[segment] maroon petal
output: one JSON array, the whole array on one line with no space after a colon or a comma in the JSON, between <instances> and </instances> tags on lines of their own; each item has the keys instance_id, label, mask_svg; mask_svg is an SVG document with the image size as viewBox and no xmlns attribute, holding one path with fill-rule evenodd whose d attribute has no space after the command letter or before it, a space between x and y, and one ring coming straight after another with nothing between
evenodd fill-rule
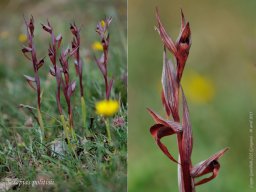
<instances>
[{"instance_id":1,"label":"maroon petal","mask_svg":"<svg viewBox=\"0 0 256 192\"><path fill-rule=\"evenodd\" d=\"M218 161L214 161L209 165L209 169L213 170L209 172L212 172L212 175L209 177L203 179L195 183L195 186L203 184L208 182L215 178L218 174L219 168L220 170L220 165Z\"/></svg>"},{"instance_id":2,"label":"maroon petal","mask_svg":"<svg viewBox=\"0 0 256 192\"><path fill-rule=\"evenodd\" d=\"M62 39L62 35L60 34L56 37L57 46L59 49Z\"/></svg>"},{"instance_id":3,"label":"maroon petal","mask_svg":"<svg viewBox=\"0 0 256 192\"><path fill-rule=\"evenodd\" d=\"M164 44L167 48L170 51L175 55L177 51L176 47L174 43L170 37L168 35L166 31L161 22L159 14L158 9L156 9L156 17L158 25L158 27L156 28L159 33L162 40Z\"/></svg>"},{"instance_id":4,"label":"maroon petal","mask_svg":"<svg viewBox=\"0 0 256 192\"><path fill-rule=\"evenodd\" d=\"M182 25L181 30L179 36L176 41L177 55L176 54L177 64L177 69L178 81L180 81L182 76L186 61L188 57L190 48L191 46L191 32L189 22L185 23L185 21L183 13L182 14Z\"/></svg>"},{"instance_id":5,"label":"maroon petal","mask_svg":"<svg viewBox=\"0 0 256 192\"><path fill-rule=\"evenodd\" d=\"M104 50L108 50L108 48L110 40L110 36L108 33L106 40L104 37L101 42Z\"/></svg>"},{"instance_id":6,"label":"maroon petal","mask_svg":"<svg viewBox=\"0 0 256 192\"><path fill-rule=\"evenodd\" d=\"M190 48L191 42L191 32L189 23L186 23L185 27L183 28L182 29L180 33L178 39L177 37L177 41L176 43L178 47L178 44L186 44L188 45L188 49Z\"/></svg>"},{"instance_id":7,"label":"maroon petal","mask_svg":"<svg viewBox=\"0 0 256 192\"><path fill-rule=\"evenodd\" d=\"M34 34L34 20L33 16L31 16L30 21L28 25L29 30L32 37Z\"/></svg>"},{"instance_id":8,"label":"maroon petal","mask_svg":"<svg viewBox=\"0 0 256 192\"><path fill-rule=\"evenodd\" d=\"M25 45L22 49L22 51L23 53L32 52L32 48L30 47L26 47Z\"/></svg>"},{"instance_id":9,"label":"maroon petal","mask_svg":"<svg viewBox=\"0 0 256 192\"><path fill-rule=\"evenodd\" d=\"M195 178L202 176L209 173L213 173L212 174L210 177L202 179L203 180L201 180L194 184L196 185L200 185L205 183L208 182L214 178L218 175L218 172L220 168L220 163L219 165L218 159L230 148L226 148L216 153L206 160L203 161L194 166L191 171L191 176Z\"/></svg>"},{"instance_id":10,"label":"maroon petal","mask_svg":"<svg viewBox=\"0 0 256 192\"><path fill-rule=\"evenodd\" d=\"M75 36L77 36L79 30L78 29L75 23L71 24L70 23L70 27L71 33Z\"/></svg>"},{"instance_id":11,"label":"maroon petal","mask_svg":"<svg viewBox=\"0 0 256 192\"><path fill-rule=\"evenodd\" d=\"M56 75L57 85L60 86L62 81L62 77L61 73L63 72L63 69L57 66L56 65L55 77Z\"/></svg>"},{"instance_id":12,"label":"maroon petal","mask_svg":"<svg viewBox=\"0 0 256 192\"><path fill-rule=\"evenodd\" d=\"M52 63L52 64L56 65L55 56L55 55L52 45L49 45L48 54L49 57Z\"/></svg>"},{"instance_id":13,"label":"maroon petal","mask_svg":"<svg viewBox=\"0 0 256 192\"><path fill-rule=\"evenodd\" d=\"M112 20L112 17L109 17L104 20L105 24L106 25L102 25L101 21L99 22L98 23L96 27L96 31L100 36L103 40L104 39L106 38L108 28Z\"/></svg>"},{"instance_id":14,"label":"maroon petal","mask_svg":"<svg viewBox=\"0 0 256 192\"><path fill-rule=\"evenodd\" d=\"M192 133L191 125L189 117L189 112L187 102L184 93L182 88L182 95L183 109L182 126L183 133L182 136L182 151L185 159L189 160L191 156L193 146Z\"/></svg>"},{"instance_id":15,"label":"maroon petal","mask_svg":"<svg viewBox=\"0 0 256 192\"><path fill-rule=\"evenodd\" d=\"M149 108L147 109L149 113L157 124L161 124L167 127L171 127L174 131L175 129L175 132L179 132L183 129L182 128L180 124L173 121L167 120L165 120L157 114L150 109Z\"/></svg>"},{"instance_id":16,"label":"maroon petal","mask_svg":"<svg viewBox=\"0 0 256 192\"><path fill-rule=\"evenodd\" d=\"M37 70L38 70L43 66L44 62L44 58L42 58L42 60L41 58L37 64Z\"/></svg>"},{"instance_id":17,"label":"maroon petal","mask_svg":"<svg viewBox=\"0 0 256 192\"><path fill-rule=\"evenodd\" d=\"M68 95L69 99L75 90L76 85L76 81L73 81L73 82L69 84L67 92L67 97Z\"/></svg>"},{"instance_id":18,"label":"maroon petal","mask_svg":"<svg viewBox=\"0 0 256 192\"><path fill-rule=\"evenodd\" d=\"M79 47L80 46L73 48L72 51L69 52L69 55L72 56L75 54Z\"/></svg>"},{"instance_id":19,"label":"maroon petal","mask_svg":"<svg viewBox=\"0 0 256 192\"><path fill-rule=\"evenodd\" d=\"M163 88L161 92L161 97L162 103L165 109L167 116L170 116L171 112L171 110L168 104L167 104L163 90Z\"/></svg>"},{"instance_id":20,"label":"maroon petal","mask_svg":"<svg viewBox=\"0 0 256 192\"><path fill-rule=\"evenodd\" d=\"M154 124L150 129L151 134L155 140L157 144L166 156L171 160L177 163L179 162L170 154L170 153L165 145L161 142L161 138L167 136L172 135L176 133L176 130L171 128L172 127L167 127L161 124Z\"/></svg>"},{"instance_id":21,"label":"maroon petal","mask_svg":"<svg viewBox=\"0 0 256 192\"><path fill-rule=\"evenodd\" d=\"M175 116L177 112L174 110L177 109L178 103L179 90L179 86L176 81L176 73L174 67L174 66L171 61L172 60L168 60L166 54L166 50L164 47L163 58L163 62L162 81L161 79L163 89L163 93L165 100L166 104L171 111L173 116ZM166 110L167 114L169 113Z\"/></svg>"},{"instance_id":22,"label":"maroon petal","mask_svg":"<svg viewBox=\"0 0 256 192\"><path fill-rule=\"evenodd\" d=\"M52 32L52 28L49 23L48 21L48 25L41 24L43 29L47 32L51 34Z\"/></svg>"},{"instance_id":23,"label":"maroon petal","mask_svg":"<svg viewBox=\"0 0 256 192\"><path fill-rule=\"evenodd\" d=\"M73 81L71 84L71 88L72 94L74 92L76 85L76 81Z\"/></svg>"},{"instance_id":24,"label":"maroon petal","mask_svg":"<svg viewBox=\"0 0 256 192\"><path fill-rule=\"evenodd\" d=\"M55 71L56 70L52 67L50 67L50 73L52 76L56 76Z\"/></svg>"},{"instance_id":25,"label":"maroon petal","mask_svg":"<svg viewBox=\"0 0 256 192\"><path fill-rule=\"evenodd\" d=\"M68 46L63 53L62 51L62 54L65 58L69 53L70 55L70 48Z\"/></svg>"},{"instance_id":26,"label":"maroon petal","mask_svg":"<svg viewBox=\"0 0 256 192\"><path fill-rule=\"evenodd\" d=\"M29 53L33 52L32 51L32 48L28 47L23 47L22 50L22 52L27 59L30 60L31 60L31 59L28 54Z\"/></svg>"},{"instance_id":27,"label":"maroon petal","mask_svg":"<svg viewBox=\"0 0 256 192\"><path fill-rule=\"evenodd\" d=\"M36 90L36 88L34 84L35 82L35 78L30 76L24 75L24 76L26 79L28 83L32 89Z\"/></svg>"}]
</instances>

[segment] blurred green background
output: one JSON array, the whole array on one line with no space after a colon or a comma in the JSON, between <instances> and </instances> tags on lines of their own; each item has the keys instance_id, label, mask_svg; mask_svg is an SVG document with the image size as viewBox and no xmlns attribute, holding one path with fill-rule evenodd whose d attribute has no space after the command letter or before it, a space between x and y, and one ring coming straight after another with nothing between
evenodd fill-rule
<instances>
[{"instance_id":1,"label":"blurred green background","mask_svg":"<svg viewBox=\"0 0 256 192\"><path fill-rule=\"evenodd\" d=\"M172 162L160 151L149 133L149 129L153 122L146 110L147 106L163 115L164 111L160 100L162 63L162 44L159 36L154 29L156 23L155 14L155 6L159 6L160 16L165 27L172 39L176 40L180 27L180 8L183 9L186 19L189 20L192 32L192 45L182 81L189 106L192 125L194 144L192 156L193 165L227 146L231 148L220 160L221 167L218 177L206 184L196 187L197 192L213 191L230 192L249 191L249 162L248 158L249 148L249 112L253 112L255 120L256 110L256 91L255 87L256 77L256 1L252 0L243 1L237 0L217 0L213 1L207 0L190 1L170 0L159 0L143 1L129 0L128 4L129 84L129 116L128 120L129 124L128 146L129 150L128 165L128 180L129 192L138 192L142 191L155 192L178 191L177 178L177 165ZM165 141L171 152L177 156L177 150L176 137L168 137Z\"/></svg>"}]
</instances>

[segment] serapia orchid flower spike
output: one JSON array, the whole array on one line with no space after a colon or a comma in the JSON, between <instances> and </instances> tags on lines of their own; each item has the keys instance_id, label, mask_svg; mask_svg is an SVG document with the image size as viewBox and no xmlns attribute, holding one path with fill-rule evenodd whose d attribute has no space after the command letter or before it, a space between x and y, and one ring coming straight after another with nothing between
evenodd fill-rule
<instances>
[{"instance_id":1,"label":"serapia orchid flower spike","mask_svg":"<svg viewBox=\"0 0 256 192\"><path fill-rule=\"evenodd\" d=\"M76 73L79 78L80 94L82 114L83 126L84 126L86 135L88 136L90 135L90 131L89 130L86 126L86 106L84 97L83 82L83 63L81 58L80 57L80 30L76 25L75 23L74 23L70 25L70 30L74 37L73 36L72 45L72 51L74 51L75 65Z\"/></svg>"},{"instance_id":2,"label":"serapia orchid flower spike","mask_svg":"<svg viewBox=\"0 0 256 192\"><path fill-rule=\"evenodd\" d=\"M108 56L109 44L110 40L109 35L108 28L112 20L112 18L110 17L103 20L101 21L97 24L96 31L99 35L101 39L101 43L103 48L103 53L99 59L98 60L95 56L95 60L104 78L105 84L105 90L106 100L109 100L110 95L113 83L113 79L109 80L108 73Z\"/></svg>"},{"instance_id":3,"label":"serapia orchid flower spike","mask_svg":"<svg viewBox=\"0 0 256 192\"><path fill-rule=\"evenodd\" d=\"M69 145L70 143L70 133L75 139L75 136L73 128L73 116L71 102L71 95L72 95L74 91L76 86L76 81L70 82L69 67L68 59L76 52L77 48L77 47L72 48L72 50L68 48L66 50L62 51L61 52L59 58L57 54L61 44L62 39L62 35L55 36L53 29L49 21L48 20L47 25L42 24L42 28L51 35L51 42L49 46L48 53L48 55L52 64L53 64L53 68L50 68L50 73L56 78L57 86L56 100L60 116ZM64 116L62 107L60 101L60 99L61 87L68 107L68 122L66 121ZM58 57L61 67L57 65L57 59Z\"/></svg>"},{"instance_id":4,"label":"serapia orchid flower spike","mask_svg":"<svg viewBox=\"0 0 256 192\"><path fill-rule=\"evenodd\" d=\"M33 89L37 91L37 105L38 115L37 120L41 129L43 134L44 128L41 112L41 91L40 80L38 72L41 67L42 67L44 63L44 59L43 58L39 60L38 59L36 54L36 50L35 45L33 41L34 35L34 19L31 15L31 17L28 23L24 16L24 20L26 25L28 44L28 46L24 46L22 50L23 53L26 58L32 62L33 66L34 73L34 77L29 76L25 75L24 76L29 84ZM30 57L29 55L30 53Z\"/></svg>"},{"instance_id":5,"label":"serapia orchid flower spike","mask_svg":"<svg viewBox=\"0 0 256 192\"><path fill-rule=\"evenodd\" d=\"M108 72L108 55L110 39L108 28L113 18L109 17L104 20L102 20L98 23L96 27L96 31L99 35L101 39L101 43L103 50L103 52L101 56L97 60L96 56L94 57L95 61L103 76L105 84L105 100L100 102L96 103L96 109L97 113L104 116L104 117L108 139L108 142L111 142L111 138L110 127L108 116L110 115L110 116L117 112L119 108L119 104L118 102L114 100L110 100L111 89L112 89L114 79L112 77L110 81L109 79Z\"/></svg>"},{"instance_id":6,"label":"serapia orchid flower spike","mask_svg":"<svg viewBox=\"0 0 256 192\"><path fill-rule=\"evenodd\" d=\"M218 160L228 149L227 147L213 155L209 158L193 166L191 161L191 157L193 145L192 131L189 116L189 112L184 92L180 83L187 58L188 57L191 44L191 33L189 23L185 21L185 18L181 10L181 28L180 33L175 43L172 40L168 35L160 20L158 9L156 9L156 13L157 25L156 29L160 36L164 45L163 60L162 85L162 102L168 117L171 115L173 120L167 120L161 117L150 109L147 109L155 122L155 123L150 129L151 134L162 151L168 158L178 164L178 172L179 192L195 192L195 186L203 184L211 180L217 176L220 166ZM166 146L161 142L161 138L172 135L177 134L178 149L179 153L179 158L177 161L171 154ZM175 56L176 66L173 65L171 60L168 60L166 53L166 48ZM182 118L180 121L179 106L180 91L182 96ZM195 182L195 178L203 176L211 172L212 175Z\"/></svg>"},{"instance_id":7,"label":"serapia orchid flower spike","mask_svg":"<svg viewBox=\"0 0 256 192\"><path fill-rule=\"evenodd\" d=\"M48 51L48 55L53 66L53 67L50 68L50 72L54 77L55 75L57 85L56 100L58 108L59 114L62 115L62 108L60 103L60 99L61 81L61 69L57 64L57 54L58 50L60 47L62 39L62 35L60 34L56 37L51 26L49 20L47 24L47 25L42 24L42 28L51 35L51 42L49 45Z\"/></svg>"}]
</instances>

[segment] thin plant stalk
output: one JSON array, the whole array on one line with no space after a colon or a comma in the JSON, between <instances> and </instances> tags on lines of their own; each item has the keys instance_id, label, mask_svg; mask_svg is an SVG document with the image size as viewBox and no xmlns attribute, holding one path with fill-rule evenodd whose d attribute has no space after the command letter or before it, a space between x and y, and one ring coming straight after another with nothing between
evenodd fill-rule
<instances>
[{"instance_id":1,"label":"thin plant stalk","mask_svg":"<svg viewBox=\"0 0 256 192\"><path fill-rule=\"evenodd\" d=\"M81 105L82 115L83 125L85 128L85 134L88 136L91 134L89 129L87 128L86 123L86 106L84 97L83 96L79 99L81 99Z\"/></svg>"},{"instance_id":2,"label":"thin plant stalk","mask_svg":"<svg viewBox=\"0 0 256 192\"><path fill-rule=\"evenodd\" d=\"M42 134L44 135L44 127L43 120L41 112L41 89L40 80L38 72L41 67L42 67L44 63L44 59L38 59L37 56L35 45L33 40L34 36L34 19L31 15L31 17L28 23L24 16L24 20L26 25L28 44L28 46L24 46L22 50L23 53L26 58L32 62L33 66L34 73L34 77L32 77L25 75L24 76L29 84L33 89L37 91L37 120L41 129ZM30 53L30 57L29 55Z\"/></svg>"},{"instance_id":3,"label":"thin plant stalk","mask_svg":"<svg viewBox=\"0 0 256 192\"><path fill-rule=\"evenodd\" d=\"M112 141L111 135L110 128L109 118L105 118L105 123L107 134L108 142L111 143Z\"/></svg>"},{"instance_id":4,"label":"thin plant stalk","mask_svg":"<svg viewBox=\"0 0 256 192\"><path fill-rule=\"evenodd\" d=\"M74 53L75 61L75 65L76 73L79 78L80 96L81 107L82 117L83 126L85 130L85 133L88 137L91 134L86 124L86 105L84 96L83 81L83 64L80 55L80 28L79 30L75 23L74 23L70 25L71 34L72 33L74 37L72 43L72 49L76 51Z\"/></svg>"}]
</instances>

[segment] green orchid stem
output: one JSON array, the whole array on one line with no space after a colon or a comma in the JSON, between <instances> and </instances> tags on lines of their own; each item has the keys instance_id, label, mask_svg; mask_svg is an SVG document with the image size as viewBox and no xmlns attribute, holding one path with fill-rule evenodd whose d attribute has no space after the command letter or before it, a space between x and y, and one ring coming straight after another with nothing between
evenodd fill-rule
<instances>
[{"instance_id":1,"label":"green orchid stem","mask_svg":"<svg viewBox=\"0 0 256 192\"><path fill-rule=\"evenodd\" d=\"M67 125L67 123L63 114L61 115L60 116L61 122L64 129L65 136L67 139L68 144L70 147L70 140L69 131Z\"/></svg>"},{"instance_id":2,"label":"green orchid stem","mask_svg":"<svg viewBox=\"0 0 256 192\"><path fill-rule=\"evenodd\" d=\"M38 122L41 129L42 134L42 138L44 138L44 126L41 112L38 106L37 110L38 116Z\"/></svg>"},{"instance_id":3,"label":"green orchid stem","mask_svg":"<svg viewBox=\"0 0 256 192\"><path fill-rule=\"evenodd\" d=\"M110 129L109 118L106 118L105 121L106 129L107 133L108 141L110 144L112 142Z\"/></svg>"},{"instance_id":4,"label":"green orchid stem","mask_svg":"<svg viewBox=\"0 0 256 192\"><path fill-rule=\"evenodd\" d=\"M68 129L72 137L72 139L76 141L77 143L77 137L74 130L72 126L68 126L70 127Z\"/></svg>"},{"instance_id":5,"label":"green orchid stem","mask_svg":"<svg viewBox=\"0 0 256 192\"><path fill-rule=\"evenodd\" d=\"M86 125L86 106L84 97L82 95L81 99L81 103L82 115L83 126L85 130L85 134L86 136L90 136L91 134L87 126Z\"/></svg>"},{"instance_id":6,"label":"green orchid stem","mask_svg":"<svg viewBox=\"0 0 256 192\"><path fill-rule=\"evenodd\" d=\"M66 121L64 115L62 114L61 113L60 117L62 125L64 129L65 136L67 139L68 147L73 153L76 159L77 159L77 155L75 151L75 149L71 142L71 138L69 137L71 137L75 140L77 141L77 139L72 127L69 126L69 122Z\"/></svg>"}]
</instances>

